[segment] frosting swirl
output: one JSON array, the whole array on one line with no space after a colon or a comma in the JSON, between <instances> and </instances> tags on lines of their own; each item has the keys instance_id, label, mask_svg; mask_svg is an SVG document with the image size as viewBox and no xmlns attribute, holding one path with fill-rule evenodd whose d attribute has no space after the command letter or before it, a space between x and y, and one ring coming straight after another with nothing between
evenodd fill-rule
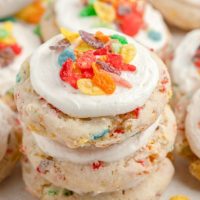
<instances>
[{"instance_id":1,"label":"frosting swirl","mask_svg":"<svg viewBox=\"0 0 200 200\"><path fill-rule=\"evenodd\" d=\"M191 148L194 153L200 158L200 121L200 109L199 111L200 105L200 90L197 90L197 91L194 95L189 106L187 110L188 110L185 127L186 129L186 135L189 142Z\"/></svg>"},{"instance_id":2,"label":"frosting swirl","mask_svg":"<svg viewBox=\"0 0 200 200\"><path fill-rule=\"evenodd\" d=\"M200 74L197 68L194 64L193 61L193 57L195 54L195 52L200 44L200 29L191 32L186 35L186 36L177 48L175 52L174 59L172 63L172 75L174 83L178 85L178 86L182 92L187 94L191 94L195 91L200 87Z\"/></svg>"},{"instance_id":3,"label":"frosting swirl","mask_svg":"<svg viewBox=\"0 0 200 200\"><path fill-rule=\"evenodd\" d=\"M125 36L129 43L134 45L137 51L136 57L129 63L138 67L135 73L124 71L121 73L121 77L129 82L134 86L130 89L121 87L117 87L116 91L111 95L91 96L81 94L80 91L76 90L68 84L63 84L59 77L59 72L60 68L57 62L58 58L58 53L49 49L50 46L54 45L64 38L60 35L53 38L38 48L31 58L30 63L30 75L32 86L38 94L64 113L73 117L86 118L91 117L112 116L129 112L141 106L143 106L156 87L159 79L159 75L157 63L152 57L149 51L129 37ZM117 32L106 29L97 29L107 35L118 34ZM92 30L94 33L98 30ZM72 44L71 48L73 48Z\"/></svg>"},{"instance_id":4,"label":"frosting swirl","mask_svg":"<svg viewBox=\"0 0 200 200\"><path fill-rule=\"evenodd\" d=\"M143 132L138 134L122 143L113 145L113 146L107 148L101 149L103 148L95 148L91 149L91 148L86 149L82 148L73 150L65 146L40 135L34 133L34 137L38 146L39 146L42 151L51 156L61 160L64 161L69 161L75 163L79 163L84 164L94 162L99 160L101 161L110 162L114 162L124 158L132 154L133 154L142 147L146 145L151 137L152 137L155 131L159 124L160 118L159 116L158 120L147 129Z\"/></svg>"}]
</instances>

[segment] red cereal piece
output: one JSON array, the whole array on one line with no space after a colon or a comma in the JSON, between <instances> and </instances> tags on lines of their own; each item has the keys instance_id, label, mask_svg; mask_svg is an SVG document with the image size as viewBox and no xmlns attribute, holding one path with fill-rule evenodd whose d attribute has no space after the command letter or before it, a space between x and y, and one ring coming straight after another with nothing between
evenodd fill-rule
<instances>
[{"instance_id":1,"label":"red cereal piece","mask_svg":"<svg viewBox=\"0 0 200 200\"><path fill-rule=\"evenodd\" d=\"M13 51L16 55L19 55L21 53L22 49L18 44L14 44L12 45L11 46L11 47Z\"/></svg>"},{"instance_id":2,"label":"red cereal piece","mask_svg":"<svg viewBox=\"0 0 200 200\"><path fill-rule=\"evenodd\" d=\"M92 62L93 64L96 60L96 57L94 55L94 51L90 50L86 52L78 58L76 62L77 64L76 63L77 67L79 67L81 69L91 69L92 67Z\"/></svg>"},{"instance_id":3,"label":"red cereal piece","mask_svg":"<svg viewBox=\"0 0 200 200\"><path fill-rule=\"evenodd\" d=\"M132 72L136 71L136 67L134 65L128 64L122 64L121 66L121 70L128 71L132 71Z\"/></svg>"},{"instance_id":4,"label":"red cereal piece","mask_svg":"<svg viewBox=\"0 0 200 200\"><path fill-rule=\"evenodd\" d=\"M123 60L122 56L118 54L108 54L107 57L107 62L111 64L111 65L117 69L121 69L121 67Z\"/></svg>"},{"instance_id":5,"label":"red cereal piece","mask_svg":"<svg viewBox=\"0 0 200 200\"><path fill-rule=\"evenodd\" d=\"M136 35L139 31L140 29L144 27L144 22L143 17L144 13L144 9L142 9L138 8L137 3L133 3L131 6L131 10L125 14L121 16L118 16L119 20L119 25L123 33L128 34L126 35L132 36Z\"/></svg>"},{"instance_id":6,"label":"red cereal piece","mask_svg":"<svg viewBox=\"0 0 200 200\"><path fill-rule=\"evenodd\" d=\"M92 79L93 75L94 77L94 72L92 68L90 69L85 69L81 70L82 74L82 78L87 78Z\"/></svg>"},{"instance_id":7,"label":"red cereal piece","mask_svg":"<svg viewBox=\"0 0 200 200\"><path fill-rule=\"evenodd\" d=\"M108 51L108 49L106 48L100 48L102 49L98 49L94 51L94 55L107 55Z\"/></svg>"},{"instance_id":8,"label":"red cereal piece","mask_svg":"<svg viewBox=\"0 0 200 200\"><path fill-rule=\"evenodd\" d=\"M103 167L103 161L99 161L92 163L92 166L93 170L97 170L102 167Z\"/></svg>"},{"instance_id":9,"label":"red cereal piece","mask_svg":"<svg viewBox=\"0 0 200 200\"><path fill-rule=\"evenodd\" d=\"M69 83L73 88L77 89L77 82L81 77L82 79L82 75L78 73L74 73L73 70L73 61L70 59L68 59L63 65L60 72L60 76L61 80L63 80L65 82Z\"/></svg>"}]
</instances>

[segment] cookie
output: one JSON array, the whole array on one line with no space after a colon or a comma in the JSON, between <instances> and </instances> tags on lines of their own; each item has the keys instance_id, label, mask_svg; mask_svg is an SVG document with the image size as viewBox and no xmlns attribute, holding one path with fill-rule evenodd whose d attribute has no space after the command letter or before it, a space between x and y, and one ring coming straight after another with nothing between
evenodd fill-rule
<instances>
[{"instance_id":1,"label":"cookie","mask_svg":"<svg viewBox=\"0 0 200 200\"><path fill-rule=\"evenodd\" d=\"M150 4L143 1L139 1L133 2L127 0L125 4L123 1L119 1L118 3L110 1L110 4L104 1L98 1L94 3L91 3L88 1L83 2L79 0L71 0L66 2L65 0L55 2L51 5L41 21L41 31L43 39L46 41L52 37L59 33L59 27L64 27L70 29L68 30L77 31L81 29L87 30L96 27L105 27L113 29L128 35L132 37L139 42L148 48L156 52L163 60L167 61L170 57L172 50L170 42L171 42L171 36L169 31L160 13L151 6ZM107 7L110 11L106 10Z\"/></svg>"},{"instance_id":2,"label":"cookie","mask_svg":"<svg viewBox=\"0 0 200 200\"><path fill-rule=\"evenodd\" d=\"M79 200L77 199L86 200L94 199L97 200L127 200L131 199L144 200L155 200L159 199L165 189L171 180L174 172L174 169L170 161L166 159L161 163L159 169L155 173L151 175L142 183L133 189L125 190L113 193L108 193L95 196L86 195L82 196L78 195L75 193L66 189L57 187L46 180L39 175L41 174L36 173L29 162L25 157L22 162L23 172L23 177L26 184L27 190L35 196L43 200Z\"/></svg>"},{"instance_id":3,"label":"cookie","mask_svg":"<svg viewBox=\"0 0 200 200\"><path fill-rule=\"evenodd\" d=\"M40 173L43 177L53 183L56 182L57 186L62 187L66 187L80 194L85 193L100 193L116 191L133 187L137 185L157 169L159 164L173 148L173 146L176 134L176 124L174 116L168 106L160 120L159 125L152 137L148 140L147 144L123 157L118 160L113 160L116 155L120 154L122 150L120 148L108 149L107 151L111 151L111 155L107 156L108 154L105 149L96 149L92 148L87 150L85 154L80 155L84 149L74 150L74 154L69 148L65 153L65 149L61 150L61 153L65 154L71 154L71 161L69 157L57 157L59 150L55 143L54 145L47 147L53 150L48 154L44 153L45 149L44 144L39 144L42 142L40 138L38 139L34 137L30 132L24 132L23 147L26 155L36 171ZM127 149L134 149L134 145L132 144L125 145ZM96 157L93 151L99 151L102 157L97 158L98 152ZM90 162L86 160L92 153L94 154L93 158ZM77 154L81 157L85 156L85 159L76 159ZM57 154L51 154L51 152L57 152ZM80 153L76 154L77 150ZM133 138L137 141L139 139ZM124 144L118 144L119 146Z\"/></svg>"},{"instance_id":4,"label":"cookie","mask_svg":"<svg viewBox=\"0 0 200 200\"><path fill-rule=\"evenodd\" d=\"M11 0L7 1L1 0L0 3L0 18L4 18L9 16L15 14L23 8L32 2L34 1L32 0Z\"/></svg>"},{"instance_id":5,"label":"cookie","mask_svg":"<svg viewBox=\"0 0 200 200\"><path fill-rule=\"evenodd\" d=\"M2 101L4 99L0 99L0 138L1 136L0 145L0 182L8 176L12 171L20 157L19 148L20 143L21 145L21 130L16 114L6 103Z\"/></svg>"},{"instance_id":6,"label":"cookie","mask_svg":"<svg viewBox=\"0 0 200 200\"><path fill-rule=\"evenodd\" d=\"M33 32L30 28L23 24L16 22L10 22L6 21L8 22L0 22L0 28L3 35L0 39L0 43L1 47L0 52L0 95L2 95L8 90L12 87L14 86L16 79L17 72L19 71L20 66L27 57L40 45L40 41L38 37ZM17 81L19 81L19 77L17 77Z\"/></svg>"},{"instance_id":7,"label":"cookie","mask_svg":"<svg viewBox=\"0 0 200 200\"><path fill-rule=\"evenodd\" d=\"M189 30L193 29L200 28L200 15L199 11L200 7L200 4L198 0L170 0L166 1L158 0L151 0L152 4L160 11L168 22L173 25L177 27L185 30ZM192 17L191 19L191 15L192 13Z\"/></svg>"},{"instance_id":8,"label":"cookie","mask_svg":"<svg viewBox=\"0 0 200 200\"><path fill-rule=\"evenodd\" d=\"M32 70L35 63L41 59L37 57L38 52L41 56L41 52L49 52L50 58L54 52L48 48L57 42L54 41L59 41L64 37L58 36L47 42L36 52L31 61L26 61L23 66L19 75L21 81L16 85L15 92L15 97L19 113L29 130L50 138L73 148L89 146L105 147L117 143L119 143L141 131L143 131L155 122L163 111L171 95L171 85L168 72L164 64L156 56L145 49L139 44L134 42L131 38L123 35L118 35L128 39L126 40L134 44L137 49L137 54L135 58L136 72L132 80L134 86L129 89L118 86L116 92L111 95L97 95L92 96L85 94L81 94L79 90L68 84L66 89L60 81L59 72L60 67L54 69L57 70L50 76L54 76L57 80L50 78L44 81L34 74L38 72ZM107 34L117 34L119 33L104 29L100 29ZM145 84L147 80L142 83L142 79L149 79L153 84ZM134 95L130 98L131 95L140 90L144 94ZM134 72L125 72L125 76L134 74ZM54 86L59 87L52 93L51 93ZM147 56L144 62L147 64L144 68L143 61L145 56ZM43 70L48 70L48 63ZM148 72L148 66L150 66L150 62L153 62ZM149 78L149 75L153 69L155 70ZM121 95L121 89L126 92ZM41 87L41 80L45 85ZM61 88L63 91L56 94ZM52 84L51 89L48 85ZM42 72L42 75L48 72ZM59 80L55 85L55 81ZM62 93L64 96L60 96ZM33 75L36 79L34 80ZM50 93L54 96L49 95ZM151 86L151 91L149 90Z\"/></svg>"}]
</instances>

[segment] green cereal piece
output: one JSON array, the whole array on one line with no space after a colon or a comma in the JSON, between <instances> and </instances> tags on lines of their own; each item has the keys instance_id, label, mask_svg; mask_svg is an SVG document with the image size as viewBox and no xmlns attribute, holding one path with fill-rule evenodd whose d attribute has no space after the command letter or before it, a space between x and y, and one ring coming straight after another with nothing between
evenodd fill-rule
<instances>
[{"instance_id":1,"label":"green cereal piece","mask_svg":"<svg viewBox=\"0 0 200 200\"><path fill-rule=\"evenodd\" d=\"M16 18L12 17L8 17L4 18L0 18L0 22L4 22L9 21L16 22Z\"/></svg>"},{"instance_id":2,"label":"green cereal piece","mask_svg":"<svg viewBox=\"0 0 200 200\"><path fill-rule=\"evenodd\" d=\"M117 40L122 44L128 44L128 43L127 39L123 36L116 34L114 34L109 37L112 39L116 39Z\"/></svg>"},{"instance_id":3,"label":"green cereal piece","mask_svg":"<svg viewBox=\"0 0 200 200\"><path fill-rule=\"evenodd\" d=\"M86 6L81 10L80 15L82 17L97 16L96 12L93 5L90 5Z\"/></svg>"},{"instance_id":4,"label":"green cereal piece","mask_svg":"<svg viewBox=\"0 0 200 200\"><path fill-rule=\"evenodd\" d=\"M115 53L120 53L120 52L122 45L121 43L117 42L112 42L111 45L112 51Z\"/></svg>"},{"instance_id":5,"label":"green cereal piece","mask_svg":"<svg viewBox=\"0 0 200 200\"><path fill-rule=\"evenodd\" d=\"M65 189L63 191L63 195L66 196L72 196L73 195L73 191L72 191Z\"/></svg>"},{"instance_id":6,"label":"green cereal piece","mask_svg":"<svg viewBox=\"0 0 200 200\"><path fill-rule=\"evenodd\" d=\"M41 37L41 29L40 25L37 25L34 30L34 32L37 36Z\"/></svg>"},{"instance_id":7,"label":"green cereal piece","mask_svg":"<svg viewBox=\"0 0 200 200\"><path fill-rule=\"evenodd\" d=\"M6 32L6 30L1 28L0 31L0 38L2 39L6 38L9 34L7 30Z\"/></svg>"},{"instance_id":8,"label":"green cereal piece","mask_svg":"<svg viewBox=\"0 0 200 200\"><path fill-rule=\"evenodd\" d=\"M47 193L48 193L49 196L54 196L58 195L59 192L58 189L49 189Z\"/></svg>"}]
</instances>

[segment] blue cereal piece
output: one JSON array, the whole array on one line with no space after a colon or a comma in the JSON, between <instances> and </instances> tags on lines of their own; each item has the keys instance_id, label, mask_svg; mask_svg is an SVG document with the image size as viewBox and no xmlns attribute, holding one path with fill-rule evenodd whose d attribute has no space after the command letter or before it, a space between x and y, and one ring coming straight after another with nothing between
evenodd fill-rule
<instances>
[{"instance_id":1,"label":"blue cereal piece","mask_svg":"<svg viewBox=\"0 0 200 200\"><path fill-rule=\"evenodd\" d=\"M162 37L161 33L155 30L149 30L148 32L148 36L151 40L156 41L160 41Z\"/></svg>"},{"instance_id":2,"label":"blue cereal piece","mask_svg":"<svg viewBox=\"0 0 200 200\"><path fill-rule=\"evenodd\" d=\"M71 58L74 62L76 58L75 59L75 55L74 52L70 49L69 48L65 49L59 56L58 59L58 63L61 67L66 61L66 60L70 58L70 60Z\"/></svg>"},{"instance_id":3,"label":"blue cereal piece","mask_svg":"<svg viewBox=\"0 0 200 200\"><path fill-rule=\"evenodd\" d=\"M100 133L96 134L92 136L92 139L95 140L99 139L103 137L107 134L109 133L109 129L106 129L104 130Z\"/></svg>"}]
</instances>

